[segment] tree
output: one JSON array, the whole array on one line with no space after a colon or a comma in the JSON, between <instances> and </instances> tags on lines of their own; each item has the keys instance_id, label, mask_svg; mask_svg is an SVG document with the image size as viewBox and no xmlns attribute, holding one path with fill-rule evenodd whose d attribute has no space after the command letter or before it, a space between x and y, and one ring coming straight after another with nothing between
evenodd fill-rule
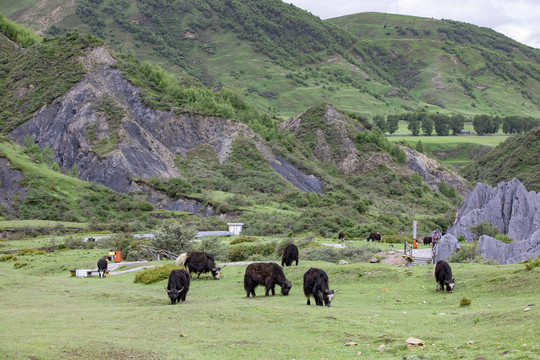
<instances>
[{"instance_id":1,"label":"tree","mask_svg":"<svg viewBox=\"0 0 540 360\"><path fill-rule=\"evenodd\" d=\"M79 176L78 167L76 163L74 163L72 167L69 171L66 172L66 175L76 178L80 177Z\"/></svg>"},{"instance_id":2,"label":"tree","mask_svg":"<svg viewBox=\"0 0 540 360\"><path fill-rule=\"evenodd\" d=\"M42 152L42 156L43 162L49 166L50 167L53 165L54 161L54 155L52 150L50 146L47 144L44 148Z\"/></svg>"},{"instance_id":3,"label":"tree","mask_svg":"<svg viewBox=\"0 0 540 360\"><path fill-rule=\"evenodd\" d=\"M463 130L465 121L465 117L463 115L459 114L454 114L450 119L450 128L452 131L453 135L457 135L458 134Z\"/></svg>"},{"instance_id":4,"label":"tree","mask_svg":"<svg viewBox=\"0 0 540 360\"><path fill-rule=\"evenodd\" d=\"M408 128L411 132L413 136L417 136L420 132L421 123L418 120L418 118L415 113L414 115L409 117L409 119Z\"/></svg>"},{"instance_id":5,"label":"tree","mask_svg":"<svg viewBox=\"0 0 540 360\"><path fill-rule=\"evenodd\" d=\"M429 136L432 134L434 125L433 120L431 117L432 116L425 116L422 120L422 121L421 125L422 129L427 136Z\"/></svg>"},{"instance_id":6,"label":"tree","mask_svg":"<svg viewBox=\"0 0 540 360\"><path fill-rule=\"evenodd\" d=\"M492 134L496 133L499 129L501 123L501 119L497 116L495 118L489 115L484 114L482 115L478 115L474 116L473 121L473 126L476 133L480 135L487 134Z\"/></svg>"},{"instance_id":7,"label":"tree","mask_svg":"<svg viewBox=\"0 0 540 360\"><path fill-rule=\"evenodd\" d=\"M26 154L30 152L30 150L35 143L33 138L32 135L28 134L24 136L23 141L23 148Z\"/></svg>"},{"instance_id":8,"label":"tree","mask_svg":"<svg viewBox=\"0 0 540 360\"><path fill-rule=\"evenodd\" d=\"M469 228L472 233L474 234L476 239L483 235L486 235L494 238L494 237L500 233L500 230L495 226L488 222L481 222L474 225Z\"/></svg>"},{"instance_id":9,"label":"tree","mask_svg":"<svg viewBox=\"0 0 540 360\"><path fill-rule=\"evenodd\" d=\"M449 134L450 126L449 128L450 119L447 115L437 114L432 115L432 116L436 133L440 136L446 136Z\"/></svg>"},{"instance_id":10,"label":"tree","mask_svg":"<svg viewBox=\"0 0 540 360\"><path fill-rule=\"evenodd\" d=\"M377 126L383 133L386 132L386 119L381 115L376 115L373 119L373 124Z\"/></svg>"},{"instance_id":11,"label":"tree","mask_svg":"<svg viewBox=\"0 0 540 360\"><path fill-rule=\"evenodd\" d=\"M157 248L166 250L177 253L187 252L192 249L192 243L191 241L197 233L196 229L191 225L187 225L176 219L168 219L163 221L157 230L151 245Z\"/></svg>"},{"instance_id":12,"label":"tree","mask_svg":"<svg viewBox=\"0 0 540 360\"><path fill-rule=\"evenodd\" d=\"M388 115L387 118L386 124L388 133L391 134L395 133L398 130L399 126L399 115Z\"/></svg>"},{"instance_id":13,"label":"tree","mask_svg":"<svg viewBox=\"0 0 540 360\"><path fill-rule=\"evenodd\" d=\"M419 140L416 145L416 150L419 152L423 153L424 151L423 143Z\"/></svg>"}]
</instances>

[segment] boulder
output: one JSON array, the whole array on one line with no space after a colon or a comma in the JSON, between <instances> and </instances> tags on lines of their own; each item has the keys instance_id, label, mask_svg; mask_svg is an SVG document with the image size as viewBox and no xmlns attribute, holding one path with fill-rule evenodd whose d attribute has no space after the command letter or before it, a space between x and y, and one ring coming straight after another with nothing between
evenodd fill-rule
<instances>
[{"instance_id":1,"label":"boulder","mask_svg":"<svg viewBox=\"0 0 540 360\"><path fill-rule=\"evenodd\" d=\"M434 257L433 262L435 263L439 260L447 260L452 253L458 249L461 249L461 246L459 242L456 237L450 234L446 234L441 238L435 247L434 252Z\"/></svg>"},{"instance_id":2,"label":"boulder","mask_svg":"<svg viewBox=\"0 0 540 360\"><path fill-rule=\"evenodd\" d=\"M517 241L528 239L534 233L540 229L540 193L528 192L520 181L514 178L509 182L502 182L495 188L483 183L478 183L472 193L465 199L461 208L458 212L453 226L447 232L455 236L464 235L467 241L474 241L474 234L470 231L470 227L481 222L488 222L497 227L503 233Z\"/></svg>"},{"instance_id":3,"label":"boulder","mask_svg":"<svg viewBox=\"0 0 540 360\"><path fill-rule=\"evenodd\" d=\"M534 259L540 255L540 230L537 231L528 239L509 244L504 243L487 235L482 235L479 240L479 253L487 259L492 259L502 264L512 264L531 259Z\"/></svg>"}]
</instances>

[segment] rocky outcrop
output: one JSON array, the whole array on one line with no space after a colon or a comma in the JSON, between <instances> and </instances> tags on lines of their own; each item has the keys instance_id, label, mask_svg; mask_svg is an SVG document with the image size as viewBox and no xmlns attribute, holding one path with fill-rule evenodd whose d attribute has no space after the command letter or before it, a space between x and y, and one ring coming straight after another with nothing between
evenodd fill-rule
<instances>
[{"instance_id":1,"label":"rocky outcrop","mask_svg":"<svg viewBox=\"0 0 540 360\"><path fill-rule=\"evenodd\" d=\"M444 168L436 161L417 151L404 146L400 147L406 152L407 161L406 163L407 167L416 172L419 173L425 182L435 189L437 190L442 181L453 186L458 194L462 196L466 196L471 193L471 189L466 180L455 172Z\"/></svg>"},{"instance_id":2,"label":"rocky outcrop","mask_svg":"<svg viewBox=\"0 0 540 360\"><path fill-rule=\"evenodd\" d=\"M433 262L435 263L439 260L447 260L453 252L457 251L457 250L461 249L461 245L455 236L448 234L444 234L439 241L435 246L434 251L434 255Z\"/></svg>"},{"instance_id":3,"label":"rocky outcrop","mask_svg":"<svg viewBox=\"0 0 540 360\"><path fill-rule=\"evenodd\" d=\"M187 113L177 115L172 111L152 110L143 103L139 95L139 89L127 81L119 70L111 66L115 61L103 46L95 49L81 61L88 72L83 79L61 98L43 108L31 119L10 133L21 145L25 135L30 134L41 149L48 144L55 154L55 160L63 169L70 169L77 164L80 179L104 185L116 191L125 192L140 190L131 179L155 177L163 178L182 177L174 161L177 156L181 156L203 144L210 145L221 163L229 156L234 140L239 137L250 137L272 167L287 169L278 173L300 189L306 191L320 191L320 182L300 172L284 160L273 155L267 148L263 139L243 123L216 117L208 117ZM101 102L117 110L118 118L111 119L109 114L95 105ZM166 207L175 205L171 201Z\"/></svg>"},{"instance_id":4,"label":"rocky outcrop","mask_svg":"<svg viewBox=\"0 0 540 360\"><path fill-rule=\"evenodd\" d=\"M19 170L12 169L8 160L4 158L0 157L0 214L3 213L3 210L13 214L15 210L14 206L18 206L26 194L26 187L21 186L19 183L23 176Z\"/></svg>"},{"instance_id":5,"label":"rocky outcrop","mask_svg":"<svg viewBox=\"0 0 540 360\"><path fill-rule=\"evenodd\" d=\"M461 208L458 212L454 224L448 233L457 236L464 235L467 241L475 240L473 235L469 228L473 225L482 222L488 222L497 227L501 233L506 234L516 241L529 239L532 234L540 230L540 193L528 192L518 179L514 179L509 182L502 182L495 188L479 182L470 195L465 199Z\"/></svg>"},{"instance_id":6,"label":"rocky outcrop","mask_svg":"<svg viewBox=\"0 0 540 360\"><path fill-rule=\"evenodd\" d=\"M540 255L540 230L532 234L529 239L508 244L502 242L486 235L482 235L479 239L479 253L487 259L487 260L492 259L502 264L512 264L532 259L534 259Z\"/></svg>"}]
</instances>

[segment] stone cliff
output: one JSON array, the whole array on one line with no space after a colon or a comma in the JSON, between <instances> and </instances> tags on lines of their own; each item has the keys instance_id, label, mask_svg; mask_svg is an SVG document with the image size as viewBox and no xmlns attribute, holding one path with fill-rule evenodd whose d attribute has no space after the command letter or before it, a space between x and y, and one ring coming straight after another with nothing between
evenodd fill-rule
<instances>
[{"instance_id":1,"label":"stone cliff","mask_svg":"<svg viewBox=\"0 0 540 360\"><path fill-rule=\"evenodd\" d=\"M251 138L270 166L285 179L302 191L322 192L321 182L314 177L302 173L281 158L277 157L268 150L263 139L244 124L216 117L208 117L187 113L177 115L172 111L152 110L143 103L139 95L139 89L127 81L119 70L111 66L116 61L104 47L98 47L81 60L87 71L83 79L66 94L49 105L44 107L31 119L14 130L9 134L21 145L25 135L30 134L41 149L48 143L55 155L55 161L65 170L77 165L80 179L104 185L119 192L139 191L144 190L132 180L136 178L158 177L162 178L181 177L181 173L175 164L175 159L202 144L210 145L221 163L229 156L233 141L239 136ZM154 203L168 203L167 208L178 209L182 205L161 200Z\"/></svg>"}]
</instances>

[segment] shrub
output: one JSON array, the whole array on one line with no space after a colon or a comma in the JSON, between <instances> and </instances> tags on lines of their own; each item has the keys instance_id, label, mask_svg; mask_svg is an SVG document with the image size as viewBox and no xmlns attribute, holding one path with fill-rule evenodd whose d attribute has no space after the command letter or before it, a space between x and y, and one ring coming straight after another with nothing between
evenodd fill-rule
<instances>
[{"instance_id":1,"label":"shrub","mask_svg":"<svg viewBox=\"0 0 540 360\"><path fill-rule=\"evenodd\" d=\"M0 262L8 261L9 260L16 261L17 259L17 257L13 254L5 254L1 256L0 257Z\"/></svg>"},{"instance_id":2,"label":"shrub","mask_svg":"<svg viewBox=\"0 0 540 360\"><path fill-rule=\"evenodd\" d=\"M168 279L169 275L170 275L171 271L178 268L173 264L168 264L166 265L158 266L153 268L145 269L136 274L134 280L135 283L140 283L149 284L157 282L163 280Z\"/></svg>"},{"instance_id":3,"label":"shrub","mask_svg":"<svg viewBox=\"0 0 540 360\"><path fill-rule=\"evenodd\" d=\"M192 249L193 245L191 241L197 233L197 232L194 226L183 223L175 219L168 219L163 221L156 231L155 237L152 241L152 246L157 248L166 250L177 253L181 253L189 251Z\"/></svg>"},{"instance_id":4,"label":"shrub","mask_svg":"<svg viewBox=\"0 0 540 360\"><path fill-rule=\"evenodd\" d=\"M469 228L471 232L475 235L475 239L477 239L482 235L486 235L494 238L496 235L500 233L499 229L490 223L488 222L481 222L479 223L474 225Z\"/></svg>"},{"instance_id":5,"label":"shrub","mask_svg":"<svg viewBox=\"0 0 540 360\"><path fill-rule=\"evenodd\" d=\"M254 236L240 236L230 241L231 246L232 244L236 244L248 242L258 242L259 240L259 238Z\"/></svg>"},{"instance_id":6,"label":"shrub","mask_svg":"<svg viewBox=\"0 0 540 360\"><path fill-rule=\"evenodd\" d=\"M466 240L464 235L461 235L456 239L460 242L465 242Z\"/></svg>"},{"instance_id":7,"label":"shrub","mask_svg":"<svg viewBox=\"0 0 540 360\"><path fill-rule=\"evenodd\" d=\"M76 239L70 236L70 237L66 238L64 248L71 249L91 249L95 247L97 243L95 242L84 242L80 239Z\"/></svg>"},{"instance_id":8,"label":"shrub","mask_svg":"<svg viewBox=\"0 0 540 360\"><path fill-rule=\"evenodd\" d=\"M326 261L335 263L342 259L346 259L351 262L366 262L376 253L383 250L366 245L352 247L340 248L328 247L324 246L318 247L309 247L302 252L302 257L304 260L317 261Z\"/></svg>"},{"instance_id":9,"label":"shrub","mask_svg":"<svg viewBox=\"0 0 540 360\"><path fill-rule=\"evenodd\" d=\"M461 249L458 250L452 253L450 257L448 258L448 262L465 263L480 263L484 261L484 257L480 255L479 251L479 247L477 242L472 243L466 243L462 245Z\"/></svg>"},{"instance_id":10,"label":"shrub","mask_svg":"<svg viewBox=\"0 0 540 360\"><path fill-rule=\"evenodd\" d=\"M277 246L277 242L263 244L251 245L242 244L229 247L227 251L227 257L229 261L244 261L248 260L251 256L256 255L260 255L259 260L262 257L270 258L275 253Z\"/></svg>"},{"instance_id":11,"label":"shrub","mask_svg":"<svg viewBox=\"0 0 540 360\"><path fill-rule=\"evenodd\" d=\"M461 307L468 306L471 304L472 300L471 298L464 296L463 296L460 301L460 305Z\"/></svg>"},{"instance_id":12,"label":"shrub","mask_svg":"<svg viewBox=\"0 0 540 360\"><path fill-rule=\"evenodd\" d=\"M386 243L403 243L406 239L409 243L412 242L412 236L407 236L398 234L394 234L392 235L383 235L381 238L381 242Z\"/></svg>"},{"instance_id":13,"label":"shrub","mask_svg":"<svg viewBox=\"0 0 540 360\"><path fill-rule=\"evenodd\" d=\"M14 264L14 268L17 269L18 269L27 265L29 264L25 262L15 262Z\"/></svg>"},{"instance_id":14,"label":"shrub","mask_svg":"<svg viewBox=\"0 0 540 360\"><path fill-rule=\"evenodd\" d=\"M43 255L47 253L43 250L26 248L25 249L21 249L17 254L18 256L37 255Z\"/></svg>"},{"instance_id":15,"label":"shrub","mask_svg":"<svg viewBox=\"0 0 540 360\"><path fill-rule=\"evenodd\" d=\"M499 234L495 235L495 239L496 239L504 243L509 244L514 242L514 240L510 237L508 235L504 234L500 233L502 234Z\"/></svg>"},{"instance_id":16,"label":"shrub","mask_svg":"<svg viewBox=\"0 0 540 360\"><path fill-rule=\"evenodd\" d=\"M536 267L540 267L540 256L539 256L534 260L532 260L530 259L524 262L523 262L525 266L525 269L531 271L529 270L533 270Z\"/></svg>"},{"instance_id":17,"label":"shrub","mask_svg":"<svg viewBox=\"0 0 540 360\"><path fill-rule=\"evenodd\" d=\"M221 243L221 239L218 237L207 237L203 239L198 247L198 251L207 252L213 255L215 259L224 259L225 255L226 247Z\"/></svg>"}]
</instances>

